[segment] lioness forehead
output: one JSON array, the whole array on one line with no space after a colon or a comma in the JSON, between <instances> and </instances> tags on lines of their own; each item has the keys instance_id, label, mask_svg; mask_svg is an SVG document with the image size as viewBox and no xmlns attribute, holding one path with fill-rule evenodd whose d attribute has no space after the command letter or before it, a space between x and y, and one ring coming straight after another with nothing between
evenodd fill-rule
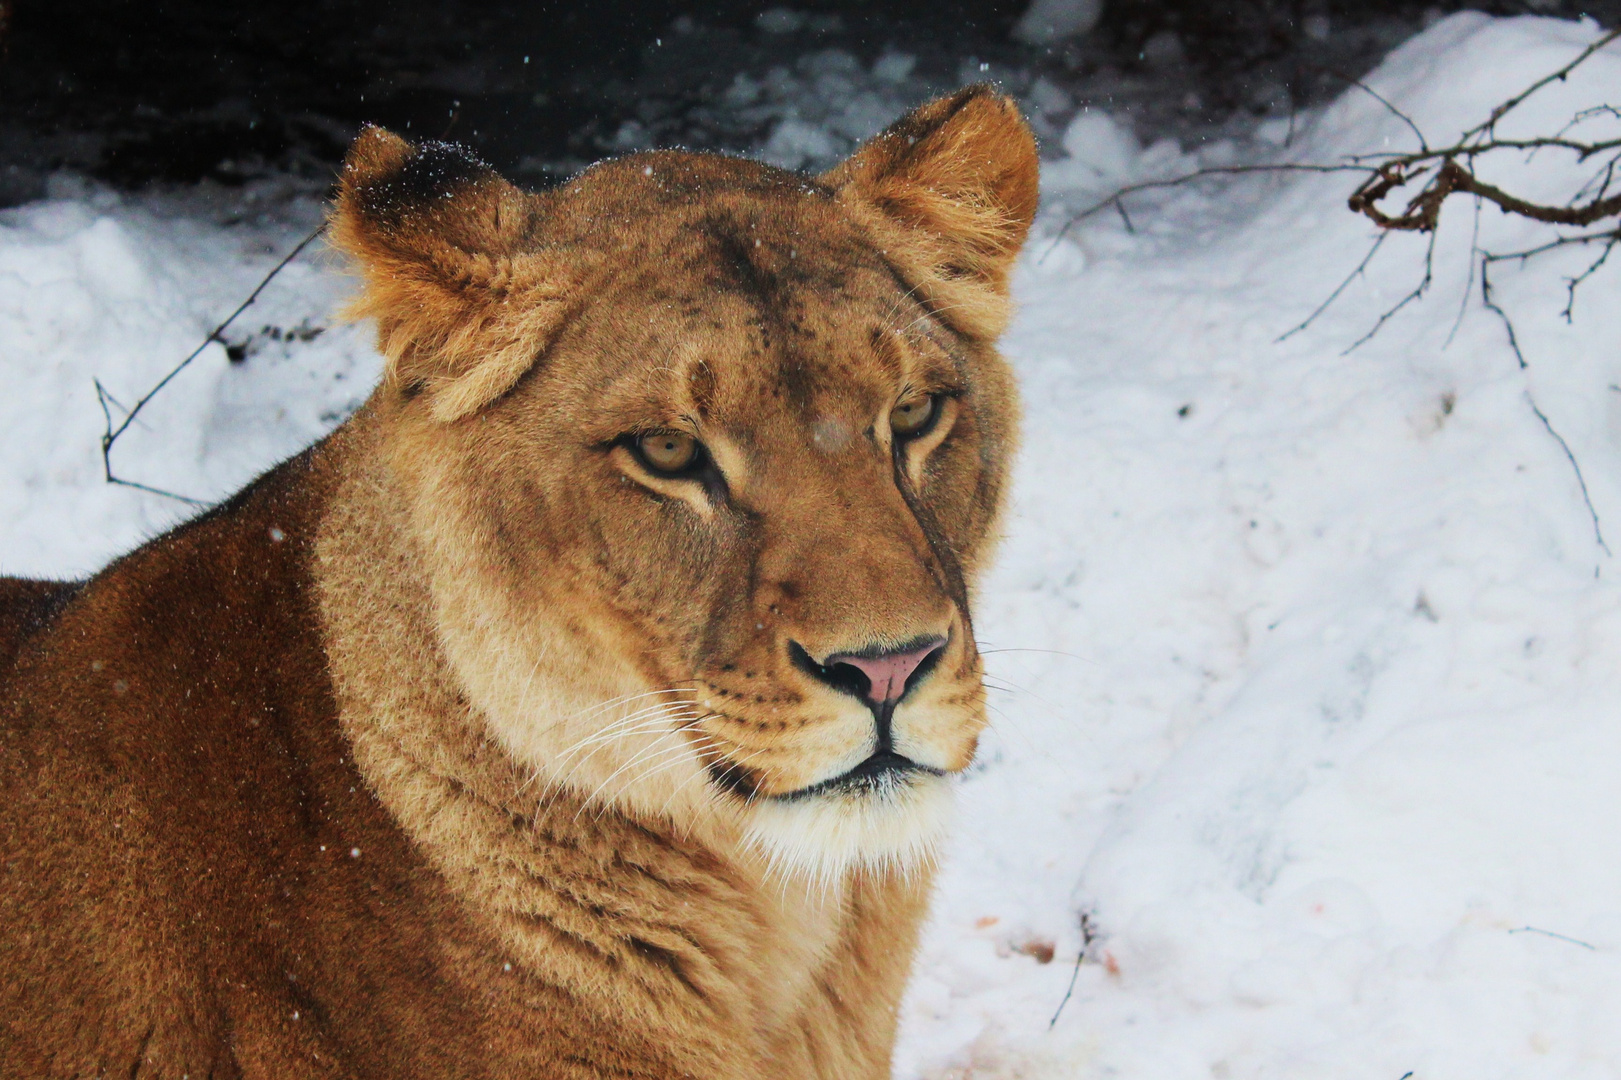
<instances>
[{"instance_id":1,"label":"lioness forehead","mask_svg":"<svg viewBox=\"0 0 1621 1080\"><path fill-rule=\"evenodd\" d=\"M769 415L789 415L808 425L828 415L843 415L853 424L866 427L874 413L908 389L957 391L962 381L958 361L927 334L897 326L891 312L904 297L882 274L871 277L884 291L861 296L864 275L851 274L846 279L850 295L840 296L800 282L770 281L764 295L726 278L730 271L705 262L688 289L647 292L634 280L616 282L615 291L635 296L605 296L566 327L544 365L556 380L574 384L591 402L604 439L633 428L683 419L752 427Z\"/></svg>"},{"instance_id":2,"label":"lioness forehead","mask_svg":"<svg viewBox=\"0 0 1621 1080\"><path fill-rule=\"evenodd\" d=\"M607 195L585 199L599 223L615 225L599 286L559 336L548 363L584 367L605 422L624 423L626 413L689 410L701 419L775 403L810 420L832 413L860 412L910 386L953 389L961 374L960 343L913 294L879 247L820 184L755 163L649 154L602 169ZM635 192L645 186L661 193L651 204ZM636 208L620 215L611 204L623 199Z\"/></svg>"},{"instance_id":3,"label":"lioness forehead","mask_svg":"<svg viewBox=\"0 0 1621 1080\"><path fill-rule=\"evenodd\" d=\"M903 292L907 289L872 240L827 187L808 178L746 160L652 152L598 166L560 192L559 221L546 228L567 230L570 242L604 250L617 273L629 272L646 282L669 283L673 277L685 277L680 286L702 284L756 301L760 307L774 310L819 291L830 299L858 296L850 276L864 274L878 278L860 283L866 293L889 288Z\"/></svg>"}]
</instances>

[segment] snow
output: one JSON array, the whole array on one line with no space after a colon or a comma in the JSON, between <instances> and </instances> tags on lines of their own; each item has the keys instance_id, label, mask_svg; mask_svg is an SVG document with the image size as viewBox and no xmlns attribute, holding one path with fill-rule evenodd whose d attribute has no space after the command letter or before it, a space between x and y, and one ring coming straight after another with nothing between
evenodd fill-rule
<instances>
[{"instance_id":1,"label":"snow","mask_svg":"<svg viewBox=\"0 0 1621 1080\"><path fill-rule=\"evenodd\" d=\"M835 165L926 93L926 83L913 75L917 58L904 52L887 51L874 60L868 71L853 54L831 47L802 55L792 67L776 65L761 80L739 72L723 98L734 122L746 126L770 126L770 134L758 151L761 159L780 167L816 171Z\"/></svg>"},{"instance_id":2,"label":"snow","mask_svg":"<svg viewBox=\"0 0 1621 1080\"><path fill-rule=\"evenodd\" d=\"M1448 347L1470 272L1471 208L1449 205L1435 254L1436 290L1342 356L1419 278L1424 239L1403 236L1307 330L1279 343L1357 264L1372 228L1342 208L1353 179L1313 175L1250 181L1135 209L1138 235L1103 214L1057 246L1038 237L1017 284L1024 311L1009 339L1029 404L1026 451L1001 569L984 588L978 630L987 645L1054 651L991 653L1000 714L983 772L964 786L962 822L906 1009L898 1075L1001 1077L1480 1077L1621 1075L1621 723L1621 598L1568 459L1530 407L1534 399L1579 460L1601 522L1621 522L1621 355L1615 270L1593 277L1569 327L1559 319L1565 282L1592 254L1495 275L1532 366L1521 372L1496 318L1473 296ZM1368 81L1441 145L1513 91L1563 64L1598 33L1591 25L1458 15L1399 50ZM1411 131L1369 95L1352 91L1299 134L1289 154L1301 162L1413 143ZM1621 50L1607 52L1509 117L1503 135L1558 128L1576 109L1621 97ZM1563 170L1546 157L1492 174L1499 183L1552 198ZM1546 233L1492 212L1481 216L1481 247L1528 247ZM1080 948L1079 910L1097 938L1050 1033ZM1050 941L1059 959L1044 965L1018 948Z\"/></svg>"},{"instance_id":3,"label":"snow","mask_svg":"<svg viewBox=\"0 0 1621 1080\"><path fill-rule=\"evenodd\" d=\"M1033 0L1014 26L1012 34L1018 40L1037 45L1051 45L1072 37L1082 35L1093 29L1101 18L1103 6L1102 0Z\"/></svg>"},{"instance_id":4,"label":"snow","mask_svg":"<svg viewBox=\"0 0 1621 1080\"><path fill-rule=\"evenodd\" d=\"M1414 145L1407 123L1357 90L1250 147L1142 149L1127 129L1096 110L1077 117L1045 182L1046 205L1015 285L1023 310L1006 342L1026 393L1026 441L1001 561L980 597L977 627L991 666L995 726L970 777L903 1015L897 1078L1379 1078L1621 1077L1621 568L1599 542L1567 444L1608 542L1621 543L1621 324L1615 265L1587 280L1567 324L1565 284L1593 255L1575 250L1494 269L1494 297L1512 317L1529 366L1522 370L1471 274L1475 219L1466 200L1449 202L1435 248L1433 288L1356 344L1419 281L1425 238L1396 236L1310 327L1286 337L1353 271L1374 234L1344 207L1349 175L1266 175L1133 196L1130 218L1101 213L1059 235L1066 217L1121 184L1262 150L1303 163ZM120 196L62 182L49 200L0 213L0 346L11 392L0 400L0 568L9 573L80 574L188 512L171 499L101 484L95 376L126 404L189 351L318 220L308 196L269 188L246 201ZM213 499L341 420L377 374L366 330L332 320L349 284L328 257L297 260L225 338L251 354L237 365L215 344L162 393L114 453L124 476ZM1593 24L1458 14L1394 52L1366 82L1440 144L1597 37ZM898 54L866 73L825 57L739 92L789 120L845 116L841 139L856 139L911 70ZM1582 108L1621 99L1621 45L1510 114L1503 135L1554 130ZM1544 154L1489 169L1490 180L1543 199L1569 197L1568 160ZM1543 228L1490 211L1479 216L1479 247L1503 252L1545 240ZM830 149L793 136L779 149L809 161ZM1595 114L1582 130L1615 137L1621 120Z\"/></svg>"},{"instance_id":5,"label":"snow","mask_svg":"<svg viewBox=\"0 0 1621 1080\"><path fill-rule=\"evenodd\" d=\"M318 225L321 209L306 194L266 185L222 209L223 198L126 198L62 180L50 198L0 213L0 348L8 392L0 400L0 521L0 572L16 575L83 575L188 515L185 503L103 483L99 440L104 428L93 381L99 378L114 400L128 406L201 342L298 240ZM240 365L229 361L226 344L214 343L149 405L113 449L114 470L122 477L206 501L221 499L265 468L327 432L363 400L381 370L366 327L333 325L333 314L350 287L329 258L314 254L291 264L223 337L247 355Z\"/></svg>"}]
</instances>

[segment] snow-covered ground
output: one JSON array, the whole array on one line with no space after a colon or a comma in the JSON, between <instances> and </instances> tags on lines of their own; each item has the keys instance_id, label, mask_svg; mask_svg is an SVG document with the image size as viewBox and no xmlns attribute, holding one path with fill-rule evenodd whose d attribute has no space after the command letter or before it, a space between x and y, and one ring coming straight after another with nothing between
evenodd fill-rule
<instances>
[{"instance_id":1,"label":"snow-covered ground","mask_svg":"<svg viewBox=\"0 0 1621 1080\"><path fill-rule=\"evenodd\" d=\"M321 221L321 208L303 188L267 184L244 195L205 191L165 198L126 199L64 179L54 184L52 198L0 213L0 369L5 373L0 415L0 573L28 575L82 575L194 512L182 502L103 483L100 439L105 426L93 381L99 379L113 400L129 407L228 315L282 256ZM368 395L382 367L366 327L336 323L333 315L352 287L330 255L321 251L290 264L241 319L146 407L113 449L113 470L122 477L206 501L216 500L334 427ZM245 353L241 364L230 362L227 345Z\"/></svg>"},{"instance_id":2,"label":"snow-covered ground","mask_svg":"<svg viewBox=\"0 0 1621 1080\"><path fill-rule=\"evenodd\" d=\"M1143 150L1094 114L1072 130L1071 147L1096 159L1059 165L1017 284L1023 312L1005 344L1025 381L1027 441L1001 566L984 589L978 622L996 682L996 728L963 791L963 812L905 1010L897 1077L1399 1078L1621 1077L1621 568L1599 542L1567 445L1609 542L1621 545L1621 267L1607 266L1585 283L1567 325L1564 284L1594 253L1567 252L1496 270L1494 297L1512 316L1530 367L1522 370L1471 280L1474 217L1463 199L1447 206L1430 292L1345 354L1420 278L1423 237L1396 237L1311 327L1280 342L1357 266L1372 228L1344 210L1348 176L1270 175L1139 198L1131 219L1099 214L1055 242L1065 216L1120 181L1196 163L1172 145ZM0 461L0 571L81 574L186 512L169 499L101 485L95 375L126 404L188 350L316 220L309 198L267 187L233 225L208 198L124 199L63 183L53 199L0 214ZM346 281L328 260L297 261L226 338L249 353L238 365L216 344L170 386L116 451L115 467L129 478L211 499L337 422L376 376L365 329L330 323ZM1594 25L1459 14L1400 49L1367 81L1440 144L1598 36ZM1298 129L1280 155L1302 162L1412 146L1412 131L1370 95L1355 90ZM1510 115L1502 133L1547 132L1588 106L1621 103L1621 43ZM1547 199L1569 195L1567 162L1546 154L1493 172L1492 179ZM1491 211L1479 217L1479 246L1510 251L1547 233ZM1621 118L1601 112L1583 130L1615 137Z\"/></svg>"}]
</instances>

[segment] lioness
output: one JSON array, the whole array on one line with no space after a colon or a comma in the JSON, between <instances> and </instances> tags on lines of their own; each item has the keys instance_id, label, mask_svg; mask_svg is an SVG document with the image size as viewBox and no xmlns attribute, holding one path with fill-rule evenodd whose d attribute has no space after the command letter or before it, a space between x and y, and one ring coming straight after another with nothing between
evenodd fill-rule
<instances>
[{"instance_id":1,"label":"lioness","mask_svg":"<svg viewBox=\"0 0 1621 1080\"><path fill-rule=\"evenodd\" d=\"M730 157L658 151L605 162L549 193L525 194L455 148L365 130L345 164L329 234L365 276L357 311L376 320L387 377L351 421L226 502L77 584L8 581L0 595L0 1073L7 1077L874 1078L887 1076L894 1030L952 780L971 760L986 716L969 597L992 540L1016 432L1016 391L992 344L1008 318L1008 276L1037 204L1037 154L1012 102L978 86L922 107L816 180Z\"/></svg>"}]
</instances>

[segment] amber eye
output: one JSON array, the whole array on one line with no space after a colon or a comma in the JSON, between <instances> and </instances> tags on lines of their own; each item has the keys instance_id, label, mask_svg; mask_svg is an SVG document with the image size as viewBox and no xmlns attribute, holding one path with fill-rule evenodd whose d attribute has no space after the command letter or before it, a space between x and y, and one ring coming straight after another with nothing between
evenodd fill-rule
<instances>
[{"instance_id":1,"label":"amber eye","mask_svg":"<svg viewBox=\"0 0 1621 1080\"><path fill-rule=\"evenodd\" d=\"M667 474L679 473L687 469L698 459L702 446L691 434L664 431L643 434L636 438L636 447L642 460L654 471Z\"/></svg>"},{"instance_id":2,"label":"amber eye","mask_svg":"<svg viewBox=\"0 0 1621 1080\"><path fill-rule=\"evenodd\" d=\"M911 438L924 432L933 420L938 410L938 399L936 395L920 395L898 403L891 411L890 421L893 432L900 438Z\"/></svg>"}]
</instances>

